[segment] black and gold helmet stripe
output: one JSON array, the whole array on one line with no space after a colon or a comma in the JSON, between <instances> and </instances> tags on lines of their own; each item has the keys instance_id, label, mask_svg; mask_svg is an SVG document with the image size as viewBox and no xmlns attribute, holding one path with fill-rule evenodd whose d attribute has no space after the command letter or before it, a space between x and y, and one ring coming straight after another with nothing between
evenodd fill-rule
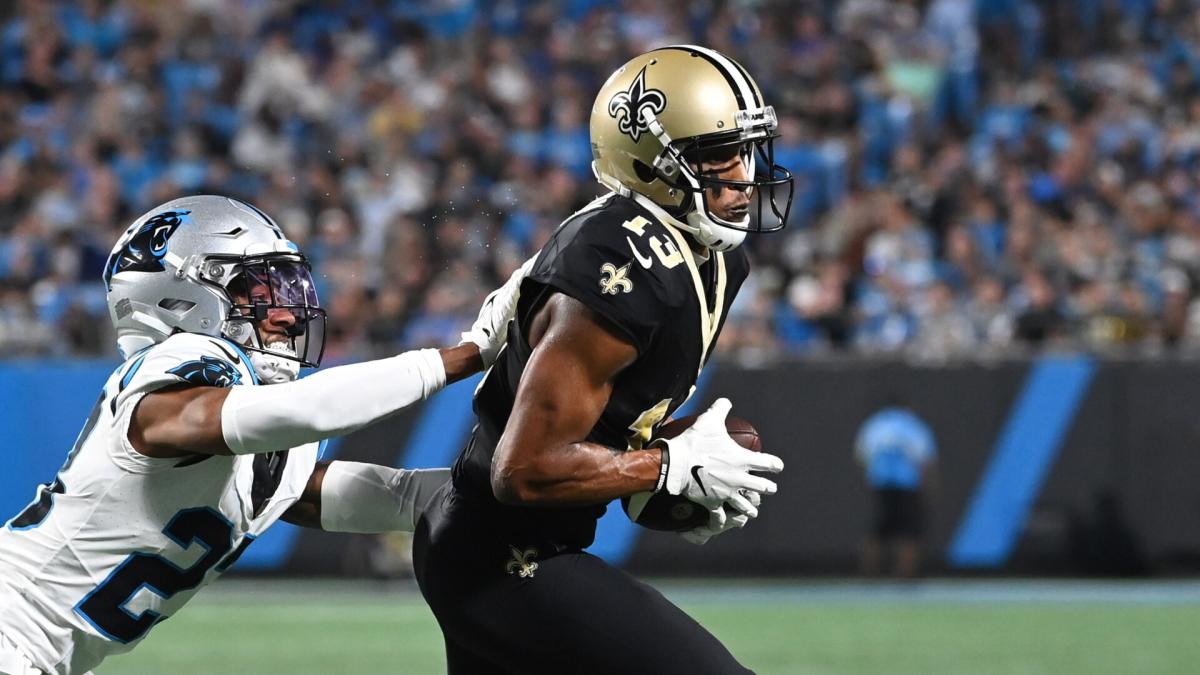
<instances>
[{"instance_id":1,"label":"black and gold helmet stripe","mask_svg":"<svg viewBox=\"0 0 1200 675\"><path fill-rule=\"evenodd\" d=\"M663 49L676 49L694 54L708 62L723 76L730 87L737 101L740 108L744 110L761 107L763 104L747 73L735 62L716 51L707 48L694 45L680 45L668 47Z\"/></svg>"}]
</instances>

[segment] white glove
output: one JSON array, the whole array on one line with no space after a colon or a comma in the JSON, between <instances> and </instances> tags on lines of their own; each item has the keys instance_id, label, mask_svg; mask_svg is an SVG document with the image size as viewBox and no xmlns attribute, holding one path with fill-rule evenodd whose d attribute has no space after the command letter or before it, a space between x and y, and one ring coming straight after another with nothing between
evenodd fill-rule
<instances>
[{"instance_id":1,"label":"white glove","mask_svg":"<svg viewBox=\"0 0 1200 675\"><path fill-rule=\"evenodd\" d=\"M493 291L486 297L476 320L468 331L462 333L462 344L473 343L479 347L481 357L485 369L490 368L506 341L508 323L514 316L519 296L520 284L530 271L537 256L535 255L520 266L501 287Z\"/></svg>"},{"instance_id":2,"label":"white glove","mask_svg":"<svg viewBox=\"0 0 1200 675\"><path fill-rule=\"evenodd\" d=\"M774 481L749 473L755 471L778 473L783 469L783 462L779 457L763 452L753 452L738 445L726 431L725 420L732 406L728 399L720 398L699 417L693 425L675 438L665 440L664 471L658 490L682 496L711 510L727 503L739 513L752 517L757 517L757 508L747 495L739 491L744 490L765 494L775 494L777 487Z\"/></svg>"},{"instance_id":3,"label":"white glove","mask_svg":"<svg viewBox=\"0 0 1200 675\"><path fill-rule=\"evenodd\" d=\"M723 505L711 510L708 524L680 533L681 537L690 543L697 545L703 545L711 538L730 530L744 527L752 518L748 515L730 511ZM747 490L746 494L754 506L758 507L761 503L761 495L757 492Z\"/></svg>"}]
</instances>

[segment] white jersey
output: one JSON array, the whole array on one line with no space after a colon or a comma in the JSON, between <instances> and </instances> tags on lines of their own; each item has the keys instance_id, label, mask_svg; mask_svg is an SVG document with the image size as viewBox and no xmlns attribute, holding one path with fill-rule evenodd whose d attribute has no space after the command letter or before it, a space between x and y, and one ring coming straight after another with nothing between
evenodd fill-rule
<instances>
[{"instance_id":1,"label":"white jersey","mask_svg":"<svg viewBox=\"0 0 1200 675\"><path fill-rule=\"evenodd\" d=\"M215 580L269 526L300 497L320 452L316 443L272 454L231 456L196 455L165 459L142 456L128 442L128 429L133 411L145 393L170 385L246 386L258 383L249 360L232 342L183 332L130 358L110 377L55 481L40 487L32 503L0 529L0 633L19 648L40 670L64 675L89 671L108 656L132 649L156 623L174 614L203 586Z\"/></svg>"}]
</instances>

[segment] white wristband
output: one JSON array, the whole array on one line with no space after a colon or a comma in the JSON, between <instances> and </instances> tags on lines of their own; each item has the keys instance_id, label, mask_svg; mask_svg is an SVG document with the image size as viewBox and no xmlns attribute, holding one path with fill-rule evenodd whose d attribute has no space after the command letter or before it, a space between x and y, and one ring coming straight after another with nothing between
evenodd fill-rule
<instances>
[{"instance_id":1,"label":"white wristband","mask_svg":"<svg viewBox=\"0 0 1200 675\"><path fill-rule=\"evenodd\" d=\"M412 532L432 494L449 479L450 469L406 470L356 462L333 461L326 470L321 489L321 529L332 532L377 533L393 531Z\"/></svg>"},{"instance_id":2,"label":"white wristband","mask_svg":"<svg viewBox=\"0 0 1200 675\"><path fill-rule=\"evenodd\" d=\"M443 362L437 349L409 351L394 357L332 368L294 382L270 385L232 387L223 405L221 415L223 437L230 450L236 454L275 452L351 432L387 417L415 402L426 398L444 387L446 376Z\"/></svg>"}]
</instances>

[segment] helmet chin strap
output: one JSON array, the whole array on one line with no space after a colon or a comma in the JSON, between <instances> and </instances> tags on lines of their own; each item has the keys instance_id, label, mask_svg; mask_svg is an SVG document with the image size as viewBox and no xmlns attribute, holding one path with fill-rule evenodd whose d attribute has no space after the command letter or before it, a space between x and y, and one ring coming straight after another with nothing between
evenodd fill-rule
<instances>
[{"instance_id":1,"label":"helmet chin strap","mask_svg":"<svg viewBox=\"0 0 1200 675\"><path fill-rule=\"evenodd\" d=\"M268 352L250 351L249 358L262 383L267 384L276 384L290 382L297 379L300 367L296 352L288 345L282 342L275 342L264 347Z\"/></svg>"},{"instance_id":2,"label":"helmet chin strap","mask_svg":"<svg viewBox=\"0 0 1200 675\"><path fill-rule=\"evenodd\" d=\"M716 222L700 207L691 211L686 217L687 221L694 229L694 236L698 243L708 248L723 252L730 251L743 243L747 233L742 230L733 229Z\"/></svg>"},{"instance_id":3,"label":"helmet chin strap","mask_svg":"<svg viewBox=\"0 0 1200 675\"><path fill-rule=\"evenodd\" d=\"M249 361L263 384L274 384L295 381L298 377L300 366L297 353L287 342L278 341L262 347L266 352L255 349L248 350ZM262 342L251 335L254 330L249 322L239 321L229 321L223 326L222 334L235 342L244 346L253 346L254 342Z\"/></svg>"},{"instance_id":4,"label":"helmet chin strap","mask_svg":"<svg viewBox=\"0 0 1200 675\"><path fill-rule=\"evenodd\" d=\"M698 243L711 249L724 252L731 250L742 244L747 234L745 230L736 229L730 225L745 227L749 221L748 215L740 223L728 223L707 211L701 194L697 193L693 195L694 204L693 209L687 214L686 219L694 229L694 235Z\"/></svg>"}]
</instances>

